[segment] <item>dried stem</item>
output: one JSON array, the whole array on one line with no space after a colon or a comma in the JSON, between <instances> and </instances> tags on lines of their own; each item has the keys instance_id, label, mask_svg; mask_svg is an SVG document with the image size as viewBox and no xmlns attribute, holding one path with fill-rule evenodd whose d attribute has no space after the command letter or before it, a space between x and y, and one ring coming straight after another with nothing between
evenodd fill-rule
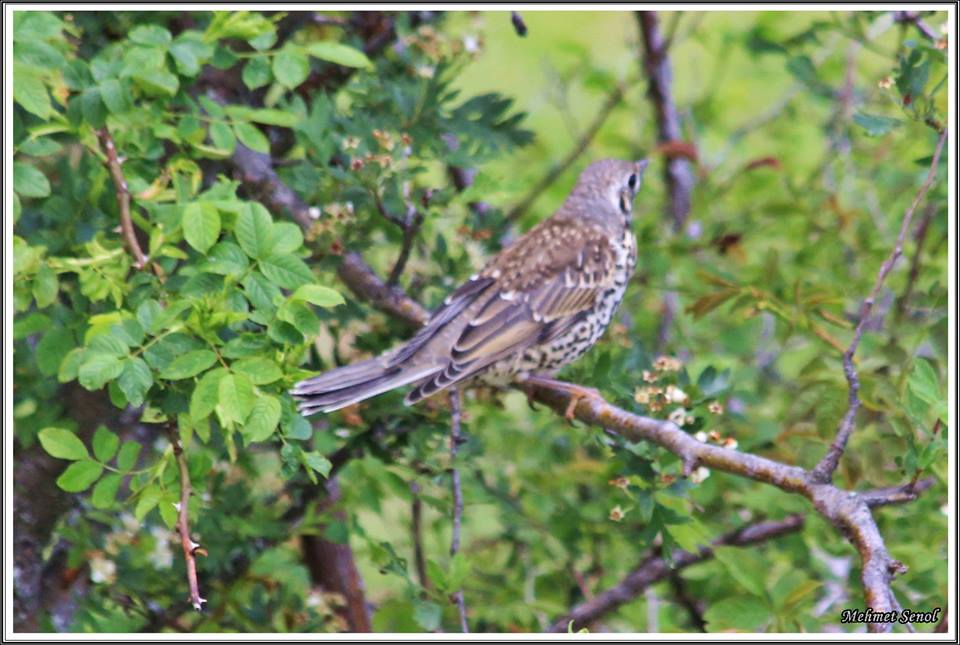
<instances>
[{"instance_id":1,"label":"dried stem","mask_svg":"<svg viewBox=\"0 0 960 645\"><path fill-rule=\"evenodd\" d=\"M452 388L449 394L451 417L450 453L451 461L451 479L453 495L453 517L450 556L456 556L460 549L463 508L463 499L460 474L456 461L459 446L462 440L461 433L461 410L460 393L457 388ZM469 633L463 589L461 588L453 593L453 599L458 609L461 629L462 633Z\"/></svg>"},{"instance_id":2,"label":"dried stem","mask_svg":"<svg viewBox=\"0 0 960 645\"><path fill-rule=\"evenodd\" d=\"M812 471L812 476L816 482L830 483L855 426L855 418L861 403L859 398L860 380L854 364L854 357L864 330L882 286L897 260L902 254L902 247L915 211L925 197L935 180L942 150L947 137L947 132L945 128L938 140L927 176L911 204L905 212L895 244L890 254L881 266L874 285L868 297L861 305L858 322L854 331L852 339L843 356L843 367L849 390L848 399L848 406L834 439L825 455Z\"/></svg>"},{"instance_id":3,"label":"dried stem","mask_svg":"<svg viewBox=\"0 0 960 645\"><path fill-rule=\"evenodd\" d=\"M171 436L173 451L179 467L181 491L176 528L179 534L186 567L189 590L189 599L195 610L200 611L206 600L200 596L196 562L196 555L206 555L206 551L198 544L193 541L190 535L189 524L189 500L192 491L187 461L181 445L178 439Z\"/></svg>"},{"instance_id":4,"label":"dried stem","mask_svg":"<svg viewBox=\"0 0 960 645\"><path fill-rule=\"evenodd\" d=\"M713 557L712 546L748 546L801 530L805 521L803 515L793 515L783 520L759 522L721 536L695 554L683 550L672 554L672 565L666 561L658 550L645 559L619 583L572 609L569 613L555 621L547 631L555 633L567 632L569 626L574 631L587 627L603 616L636 597L652 585L670 577L682 569Z\"/></svg>"},{"instance_id":5,"label":"dried stem","mask_svg":"<svg viewBox=\"0 0 960 645\"><path fill-rule=\"evenodd\" d=\"M622 101L627 90L637 79L631 79L625 83L619 84L607 97L597 114L571 150L562 160L551 168L528 192L515 207L507 213L506 218L507 222L513 222L521 217L544 191L548 188L583 154L613 111Z\"/></svg>"}]
</instances>

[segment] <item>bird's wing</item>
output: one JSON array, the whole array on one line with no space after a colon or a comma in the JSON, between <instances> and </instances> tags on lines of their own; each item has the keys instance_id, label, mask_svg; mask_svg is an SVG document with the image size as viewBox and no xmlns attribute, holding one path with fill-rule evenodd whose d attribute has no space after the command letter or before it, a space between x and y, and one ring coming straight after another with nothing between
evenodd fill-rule
<instances>
[{"instance_id":1,"label":"bird's wing","mask_svg":"<svg viewBox=\"0 0 960 645\"><path fill-rule=\"evenodd\" d=\"M483 281L484 285L472 300L474 305L465 307L460 313L471 315L449 348L448 362L445 368L416 387L406 399L411 403L476 374L496 361L562 335L594 307L599 295L614 285L616 254L607 234L590 229L555 226L526 236L487 266L474 282Z\"/></svg>"}]
</instances>

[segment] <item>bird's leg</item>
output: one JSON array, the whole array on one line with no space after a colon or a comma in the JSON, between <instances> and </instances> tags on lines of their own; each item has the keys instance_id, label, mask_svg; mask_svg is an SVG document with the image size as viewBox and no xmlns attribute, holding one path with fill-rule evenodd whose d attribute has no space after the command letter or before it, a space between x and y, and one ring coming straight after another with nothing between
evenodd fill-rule
<instances>
[{"instance_id":1,"label":"bird's leg","mask_svg":"<svg viewBox=\"0 0 960 645\"><path fill-rule=\"evenodd\" d=\"M601 398L600 392L594 388L566 382L544 376L534 375L528 375L522 378L521 383L526 386L538 386L567 393L569 398L568 404L564 414L565 420L572 421L577 405L582 399L591 398ZM524 387L529 404L532 400L532 392Z\"/></svg>"}]
</instances>

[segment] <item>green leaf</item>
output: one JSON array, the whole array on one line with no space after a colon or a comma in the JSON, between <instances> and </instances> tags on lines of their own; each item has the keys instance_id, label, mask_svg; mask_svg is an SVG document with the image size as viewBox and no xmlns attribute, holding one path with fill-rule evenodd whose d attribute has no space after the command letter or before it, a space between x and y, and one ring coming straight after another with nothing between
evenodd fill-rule
<instances>
[{"instance_id":1,"label":"green leaf","mask_svg":"<svg viewBox=\"0 0 960 645\"><path fill-rule=\"evenodd\" d=\"M137 462L137 459L141 450L141 445L133 441L125 441L120 448L117 458L117 468L122 471L128 471L134 468Z\"/></svg>"},{"instance_id":2,"label":"green leaf","mask_svg":"<svg viewBox=\"0 0 960 645\"><path fill-rule=\"evenodd\" d=\"M865 129L867 135L871 137L877 137L882 136L901 125L902 121L896 118L867 114L859 112L853 115L853 121L858 125Z\"/></svg>"},{"instance_id":3,"label":"green leaf","mask_svg":"<svg viewBox=\"0 0 960 645\"><path fill-rule=\"evenodd\" d=\"M91 497L91 503L94 508L103 509L107 509L113 506L123 478L121 475L114 473L108 473L97 483L92 492Z\"/></svg>"},{"instance_id":4,"label":"green leaf","mask_svg":"<svg viewBox=\"0 0 960 645\"><path fill-rule=\"evenodd\" d=\"M196 375L206 370L217 362L216 354L212 351L204 349L190 351L176 358L160 372L160 377L169 380L178 380L188 378Z\"/></svg>"},{"instance_id":5,"label":"green leaf","mask_svg":"<svg viewBox=\"0 0 960 645\"><path fill-rule=\"evenodd\" d=\"M118 356L100 353L96 353L91 356L87 355L78 370L78 380L84 388L92 391L100 389L107 383L117 378L123 371L123 364Z\"/></svg>"},{"instance_id":6,"label":"green leaf","mask_svg":"<svg viewBox=\"0 0 960 645\"><path fill-rule=\"evenodd\" d=\"M240 213L235 226L235 235L241 247L248 256L255 259L267 256L272 249L272 228L273 224L270 215L262 205L255 203L249 203L245 209Z\"/></svg>"},{"instance_id":7,"label":"green leaf","mask_svg":"<svg viewBox=\"0 0 960 645\"><path fill-rule=\"evenodd\" d=\"M74 433L62 428L51 427L41 430L38 434L39 441L46 452L52 456L59 459L74 460L87 459L89 454L85 445Z\"/></svg>"},{"instance_id":8,"label":"green leaf","mask_svg":"<svg viewBox=\"0 0 960 645\"><path fill-rule=\"evenodd\" d=\"M80 492L86 490L99 478L103 471L102 465L91 460L81 460L73 463L57 478L56 483L61 489L67 492Z\"/></svg>"},{"instance_id":9,"label":"green leaf","mask_svg":"<svg viewBox=\"0 0 960 645\"><path fill-rule=\"evenodd\" d=\"M271 383L279 379L283 376L282 370L274 361L260 357L240 359L231 364L231 370L242 373L247 375L255 385L261 385Z\"/></svg>"},{"instance_id":10,"label":"green leaf","mask_svg":"<svg viewBox=\"0 0 960 645\"><path fill-rule=\"evenodd\" d=\"M131 110L133 106L130 100L129 89L118 79L113 78L107 79L100 83L99 88L101 98L108 111L114 114L123 114Z\"/></svg>"},{"instance_id":11,"label":"green leaf","mask_svg":"<svg viewBox=\"0 0 960 645\"><path fill-rule=\"evenodd\" d=\"M13 99L26 111L44 120L48 119L53 111L50 96L42 77L36 68L13 61Z\"/></svg>"},{"instance_id":12,"label":"green leaf","mask_svg":"<svg viewBox=\"0 0 960 645\"><path fill-rule=\"evenodd\" d=\"M298 300L289 300L280 307L277 312L277 317L291 324L302 334L306 337L312 337L319 333L320 329L319 321L311 308L305 302Z\"/></svg>"},{"instance_id":13,"label":"green leaf","mask_svg":"<svg viewBox=\"0 0 960 645\"><path fill-rule=\"evenodd\" d=\"M162 496L162 491L158 486L151 484L142 490L134 510L134 515L137 520L142 521L145 516L157 505Z\"/></svg>"},{"instance_id":14,"label":"green leaf","mask_svg":"<svg viewBox=\"0 0 960 645\"><path fill-rule=\"evenodd\" d=\"M187 205L183 213L182 224L185 238L189 245L204 255L218 239L221 228L221 222L219 213L214 205L206 201L202 202L193 202Z\"/></svg>"},{"instance_id":15,"label":"green leaf","mask_svg":"<svg viewBox=\"0 0 960 645\"><path fill-rule=\"evenodd\" d=\"M281 404L276 397L264 395L257 398L254 403L252 409L243 426L242 431L246 444L268 440L274 433L278 426L281 414Z\"/></svg>"},{"instance_id":16,"label":"green leaf","mask_svg":"<svg viewBox=\"0 0 960 645\"><path fill-rule=\"evenodd\" d=\"M311 284L299 286L290 298L299 300L303 300L320 307L330 307L345 304L345 300L341 294L335 290L327 287Z\"/></svg>"},{"instance_id":17,"label":"green leaf","mask_svg":"<svg viewBox=\"0 0 960 645\"><path fill-rule=\"evenodd\" d=\"M134 71L132 75L133 79L141 89L148 94L158 96L175 96L179 88L179 81L176 75L173 74L165 69L149 69Z\"/></svg>"},{"instance_id":18,"label":"green leaf","mask_svg":"<svg viewBox=\"0 0 960 645\"><path fill-rule=\"evenodd\" d=\"M185 34L179 37L168 49L176 64L178 71L183 75L192 77L198 74L203 64L210 59L214 51L212 45Z\"/></svg>"},{"instance_id":19,"label":"green leaf","mask_svg":"<svg viewBox=\"0 0 960 645\"><path fill-rule=\"evenodd\" d=\"M138 357L133 357L124 360L123 370L117 380L118 385L130 404L134 406L142 405L147 392L153 384L153 378L151 370L144 360Z\"/></svg>"},{"instance_id":20,"label":"green leaf","mask_svg":"<svg viewBox=\"0 0 960 645\"><path fill-rule=\"evenodd\" d=\"M46 376L56 375L62 362L67 354L76 346L73 334L70 330L62 327L53 327L45 333L37 345L36 350L37 365L40 372Z\"/></svg>"},{"instance_id":21,"label":"green leaf","mask_svg":"<svg viewBox=\"0 0 960 645\"><path fill-rule=\"evenodd\" d=\"M272 74L269 60L264 56L258 56L250 59L243 68L241 77L244 83L249 89L254 90L266 85L272 80Z\"/></svg>"},{"instance_id":22,"label":"green leaf","mask_svg":"<svg viewBox=\"0 0 960 645\"><path fill-rule=\"evenodd\" d=\"M270 150L269 140L265 136L254 124L243 122L234 123L233 128L235 134L242 144L257 152L269 154Z\"/></svg>"},{"instance_id":23,"label":"green leaf","mask_svg":"<svg viewBox=\"0 0 960 645\"><path fill-rule=\"evenodd\" d=\"M217 412L223 425L231 422L242 424L251 412L256 398L254 393L252 381L244 374L229 374L220 379L218 387L218 399Z\"/></svg>"},{"instance_id":24,"label":"green leaf","mask_svg":"<svg viewBox=\"0 0 960 645\"><path fill-rule=\"evenodd\" d=\"M48 265L44 264L39 269L34 279L32 290L34 298L38 307L43 308L52 304L56 301L59 291L59 283L56 272L51 269Z\"/></svg>"},{"instance_id":25,"label":"green leaf","mask_svg":"<svg viewBox=\"0 0 960 645\"><path fill-rule=\"evenodd\" d=\"M432 602L419 600L415 601L414 614L414 619L419 626L426 632L431 632L435 630L439 627L442 614L442 608L437 604Z\"/></svg>"},{"instance_id":26,"label":"green leaf","mask_svg":"<svg viewBox=\"0 0 960 645\"><path fill-rule=\"evenodd\" d=\"M84 120L91 126L95 128L100 128L104 126L107 114L105 106L103 102L99 87L92 87L84 90L81 94L79 99Z\"/></svg>"},{"instance_id":27,"label":"green leaf","mask_svg":"<svg viewBox=\"0 0 960 645\"><path fill-rule=\"evenodd\" d=\"M716 632L732 630L755 632L771 620L771 611L754 597L728 597L711 604L705 612L704 617L709 632Z\"/></svg>"},{"instance_id":28,"label":"green leaf","mask_svg":"<svg viewBox=\"0 0 960 645\"><path fill-rule=\"evenodd\" d=\"M275 255L261 260L260 269L269 280L282 288L295 289L314 280L314 276L307 265L297 257L290 255Z\"/></svg>"},{"instance_id":29,"label":"green leaf","mask_svg":"<svg viewBox=\"0 0 960 645\"><path fill-rule=\"evenodd\" d=\"M227 153L232 153L236 146L236 138L233 131L228 124L218 121L210 124L209 129L210 139L215 147Z\"/></svg>"},{"instance_id":30,"label":"green leaf","mask_svg":"<svg viewBox=\"0 0 960 645\"><path fill-rule=\"evenodd\" d=\"M272 250L272 254L278 254L292 253L299 250L303 244L303 236L300 227L289 222L279 222L274 224L271 230Z\"/></svg>"},{"instance_id":31,"label":"green leaf","mask_svg":"<svg viewBox=\"0 0 960 645\"><path fill-rule=\"evenodd\" d=\"M361 51L352 47L339 43L327 41L314 42L307 45L306 49L309 54L317 58L344 66L356 68L368 68L372 67L372 63L368 57Z\"/></svg>"},{"instance_id":32,"label":"green leaf","mask_svg":"<svg viewBox=\"0 0 960 645\"><path fill-rule=\"evenodd\" d=\"M170 32L166 29L157 25L142 25L133 29L129 34L129 39L134 42L143 45L165 47L171 43L172 39Z\"/></svg>"},{"instance_id":33,"label":"green leaf","mask_svg":"<svg viewBox=\"0 0 960 645\"><path fill-rule=\"evenodd\" d=\"M120 442L118 436L102 425L96 429L92 442L94 456L101 462L108 462L116 453Z\"/></svg>"},{"instance_id":34,"label":"green leaf","mask_svg":"<svg viewBox=\"0 0 960 645\"><path fill-rule=\"evenodd\" d=\"M191 396L190 403L190 417L195 422L202 420L213 412L219 400L219 382L229 372L223 368L218 368L209 371L200 378Z\"/></svg>"},{"instance_id":35,"label":"green leaf","mask_svg":"<svg viewBox=\"0 0 960 645\"><path fill-rule=\"evenodd\" d=\"M50 195L51 191L51 187L49 181L43 173L32 165L23 162L15 161L13 165L14 189L19 194L24 197L46 197Z\"/></svg>"},{"instance_id":36,"label":"green leaf","mask_svg":"<svg viewBox=\"0 0 960 645\"><path fill-rule=\"evenodd\" d=\"M272 66L273 75L280 84L290 89L297 87L308 77L310 70L310 62L305 52L299 47L292 45L287 45L274 56Z\"/></svg>"},{"instance_id":37,"label":"green leaf","mask_svg":"<svg viewBox=\"0 0 960 645\"><path fill-rule=\"evenodd\" d=\"M736 547L715 547L714 552L715 558L722 563L731 575L744 589L757 596L761 597L765 594L764 578L768 569L759 556L744 549Z\"/></svg>"}]
</instances>

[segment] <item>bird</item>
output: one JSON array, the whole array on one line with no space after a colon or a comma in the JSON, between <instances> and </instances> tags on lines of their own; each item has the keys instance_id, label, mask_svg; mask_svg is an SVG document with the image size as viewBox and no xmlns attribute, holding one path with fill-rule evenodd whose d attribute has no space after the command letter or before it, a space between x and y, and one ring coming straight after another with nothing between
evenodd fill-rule
<instances>
[{"instance_id":1,"label":"bird","mask_svg":"<svg viewBox=\"0 0 960 645\"><path fill-rule=\"evenodd\" d=\"M409 406L445 390L478 384L499 387L533 382L554 384L570 393L569 419L576 400L597 391L552 379L561 368L579 358L597 342L611 321L637 263L637 242L631 228L634 200L641 187L648 160L603 159L586 166L559 210L497 253L484 267L446 297L427 322L410 340L376 357L339 367L297 382L291 390L302 416L331 412L397 388L413 385L403 401Z\"/></svg>"}]
</instances>

